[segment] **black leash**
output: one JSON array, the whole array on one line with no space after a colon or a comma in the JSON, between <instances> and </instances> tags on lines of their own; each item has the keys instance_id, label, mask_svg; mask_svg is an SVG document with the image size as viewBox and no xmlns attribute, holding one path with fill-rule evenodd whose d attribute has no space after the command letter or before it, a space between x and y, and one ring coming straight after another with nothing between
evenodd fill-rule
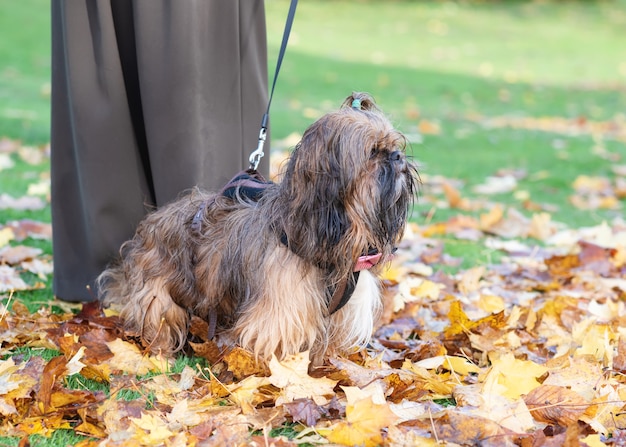
<instances>
[{"instance_id":1,"label":"black leash","mask_svg":"<svg viewBox=\"0 0 626 447\"><path fill-rule=\"evenodd\" d=\"M289 9L277 62L271 92L266 111L262 118L261 127L259 135L257 149L250 155L249 160L250 164L249 169L256 170L261 159L264 155L263 147L266 139L269 117L270 108L278 76L286 49L294 18L297 4L297 0L291 0L290 8Z\"/></svg>"}]
</instances>

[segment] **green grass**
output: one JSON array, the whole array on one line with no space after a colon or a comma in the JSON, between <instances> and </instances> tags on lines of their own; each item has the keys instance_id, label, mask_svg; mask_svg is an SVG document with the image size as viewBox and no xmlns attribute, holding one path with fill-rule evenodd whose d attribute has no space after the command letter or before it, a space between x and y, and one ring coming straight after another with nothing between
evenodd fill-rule
<instances>
[{"instance_id":1,"label":"green grass","mask_svg":"<svg viewBox=\"0 0 626 447\"><path fill-rule=\"evenodd\" d=\"M22 0L18 2L0 1L0 135L5 135L31 143L43 143L48 141L50 117L49 105L50 93L50 3L44 0Z\"/></svg>"},{"instance_id":2,"label":"green grass","mask_svg":"<svg viewBox=\"0 0 626 447\"><path fill-rule=\"evenodd\" d=\"M594 154L592 148L600 144L621 158L617 163L626 164L626 141L606 135L565 135L533 129L486 128L479 117L558 117L596 121L626 121L626 61L625 56L626 0L584 1L338 1L319 0L300 3L271 110L271 136L275 147L290 133L300 133L318 116L337 107L351 91L368 91L411 141L410 149L425 179L435 174L460 179L463 183L462 195L473 196L470 188L501 169L525 169L529 174L517 188L527 192L532 201L555 206L554 218L572 227L594 224L614 218L624 210L580 211L569 204L573 181L580 174L609 177L614 163ZM35 146L49 141L50 109L50 45L49 2L42 0L0 1L0 134ZM24 196L29 186L47 175L49 163L34 167L13 157L16 167L0 172L0 194ZM289 4L288 0L266 0L270 70L271 79ZM499 253L476 243L445 238L446 253L463 259L462 268L498 260ZM61 429L49 439L31 436L31 445L46 446L72 445L83 438ZM50 208L38 211L0 210L0 225L10 220L26 218L50 222ZM32 312L51 299L50 281L46 289L18 294ZM78 375L67 379L70 387L109 390ZM433 204L417 203L412 219L419 224L425 223ZM422 119L439 124L441 132L417 137ZM512 194L500 194L489 199L519 207L519 199ZM180 372L184 366L207 365L194 358L178 360L172 371ZM445 220L459 211L437 208L431 216L434 221ZM57 355L56 350L42 352L19 348L14 355ZM26 244L51 252L51 242L27 240ZM18 445L16 438L0 438L0 445ZM137 398L137 394L122 392L119 398Z\"/></svg>"},{"instance_id":3,"label":"green grass","mask_svg":"<svg viewBox=\"0 0 626 447\"><path fill-rule=\"evenodd\" d=\"M423 143L411 146L424 174L440 174L461 179L468 185L478 184L501 168L525 168L530 174L548 170L549 178L539 181L525 181L520 186L528 190L534 201L566 205L573 181L579 174L608 175L612 164L589 154L594 143L590 136L571 137L536 131L488 130L466 119L467 115L527 117L549 116L595 120L611 120L626 110L626 63L623 58L623 30L626 25L626 2L479 2L404 2L387 3L365 2L301 3L287 57L284 63L272 112L272 132L278 139L295 130L302 130L320 113L332 109L352 90L369 91L404 133L415 134L420 118L441 123L442 132L438 135L425 135ZM615 212L588 213L561 205L554 218L574 226L594 224L613 217ZM287 2L268 2L271 48L278 47ZM552 145L557 138L565 141L568 160L561 160ZM625 156L624 141L606 141L606 148ZM437 217L448 218L452 213L441 209ZM503 202L515 204L514 200L505 197Z\"/></svg>"}]
</instances>

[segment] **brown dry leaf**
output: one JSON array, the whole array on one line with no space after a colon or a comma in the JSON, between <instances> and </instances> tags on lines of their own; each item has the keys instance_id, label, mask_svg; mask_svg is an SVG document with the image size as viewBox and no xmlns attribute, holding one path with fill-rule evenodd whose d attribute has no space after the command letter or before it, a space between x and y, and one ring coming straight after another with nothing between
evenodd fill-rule
<instances>
[{"instance_id":1,"label":"brown dry leaf","mask_svg":"<svg viewBox=\"0 0 626 447\"><path fill-rule=\"evenodd\" d=\"M591 358L574 356L564 356L549 362L546 366L549 368L549 376L543 381L543 385L552 385L565 387L575 392L588 401L594 400L598 387L605 382L602 365L596 362Z\"/></svg>"},{"instance_id":2,"label":"brown dry leaf","mask_svg":"<svg viewBox=\"0 0 626 447\"><path fill-rule=\"evenodd\" d=\"M511 431L504 428L492 420L485 418L463 414L455 412L446 412L444 415L434 420L433 425L437 439L445 440L447 442L453 442L462 445L484 445L503 446L514 445L509 441L515 434ZM492 440L493 444L486 444L488 440Z\"/></svg>"},{"instance_id":3,"label":"brown dry leaf","mask_svg":"<svg viewBox=\"0 0 626 447\"><path fill-rule=\"evenodd\" d=\"M442 185L443 191L446 197L449 207L455 209L467 210L471 209L470 204L468 199L462 197L458 189L448 182L444 182Z\"/></svg>"},{"instance_id":4,"label":"brown dry leaf","mask_svg":"<svg viewBox=\"0 0 626 447\"><path fill-rule=\"evenodd\" d=\"M564 387L544 384L532 390L524 397L524 401L535 419L540 422L559 425L565 427L576 422L589 406L588 402L576 392Z\"/></svg>"},{"instance_id":5,"label":"brown dry leaf","mask_svg":"<svg viewBox=\"0 0 626 447\"><path fill-rule=\"evenodd\" d=\"M268 375L268 371L265 365L259 362L257 362L252 353L239 347L235 347L229 352L224 355L223 359L228 366L228 370L232 372L235 378L244 378L253 375Z\"/></svg>"},{"instance_id":6,"label":"brown dry leaf","mask_svg":"<svg viewBox=\"0 0 626 447\"><path fill-rule=\"evenodd\" d=\"M27 362L16 365L12 357L0 362L0 415L7 416L18 416L18 411L19 403L31 398L32 393L35 387L38 386L38 379L41 377L43 369L43 362L40 358L36 357Z\"/></svg>"},{"instance_id":7,"label":"brown dry leaf","mask_svg":"<svg viewBox=\"0 0 626 447\"><path fill-rule=\"evenodd\" d=\"M17 372L20 368L16 366L13 358L9 357L8 359L4 360L0 360L0 395L3 395L19 387L19 382L14 379L13 374Z\"/></svg>"},{"instance_id":8,"label":"brown dry leaf","mask_svg":"<svg viewBox=\"0 0 626 447\"><path fill-rule=\"evenodd\" d=\"M47 260L38 258L28 261L23 261L20 266L23 270L37 275L40 279L45 280L47 279L47 275L53 274L53 267L52 263Z\"/></svg>"},{"instance_id":9,"label":"brown dry leaf","mask_svg":"<svg viewBox=\"0 0 626 447\"><path fill-rule=\"evenodd\" d=\"M594 177L586 175L579 175L574 181L572 185L575 190L579 192L587 193L594 192L598 193L610 190L610 180L605 177Z\"/></svg>"},{"instance_id":10,"label":"brown dry leaf","mask_svg":"<svg viewBox=\"0 0 626 447\"><path fill-rule=\"evenodd\" d=\"M517 181L515 177L511 175L499 176L487 177L484 184L477 185L472 188L475 193L489 195L507 193L517 189Z\"/></svg>"},{"instance_id":11,"label":"brown dry leaf","mask_svg":"<svg viewBox=\"0 0 626 447\"><path fill-rule=\"evenodd\" d=\"M46 202L38 197L28 196L24 196L19 198L15 198L7 194L3 193L4 194L0 194L0 210L5 209L10 209L26 211L27 210L40 210L46 207Z\"/></svg>"},{"instance_id":12,"label":"brown dry leaf","mask_svg":"<svg viewBox=\"0 0 626 447\"><path fill-rule=\"evenodd\" d=\"M488 213L482 214L480 216L480 229L484 231L488 231L502 220L504 216L504 211L501 205L494 205Z\"/></svg>"},{"instance_id":13,"label":"brown dry leaf","mask_svg":"<svg viewBox=\"0 0 626 447\"><path fill-rule=\"evenodd\" d=\"M43 404L44 412L52 406L52 397L53 389L58 379L59 379L67 374L67 359L63 356L58 356L51 359L44 368L43 375L37 397L39 402Z\"/></svg>"},{"instance_id":14,"label":"brown dry leaf","mask_svg":"<svg viewBox=\"0 0 626 447\"><path fill-rule=\"evenodd\" d=\"M42 239L48 240L52 238L52 227L50 223L35 221L28 219L21 220L8 222L3 230L0 230L0 234L4 230L12 230L16 241L21 241L27 238Z\"/></svg>"},{"instance_id":15,"label":"brown dry leaf","mask_svg":"<svg viewBox=\"0 0 626 447\"><path fill-rule=\"evenodd\" d=\"M44 148L29 146L21 145L17 152L20 158L25 162L31 165L38 165L42 163L46 158L46 156Z\"/></svg>"},{"instance_id":16,"label":"brown dry leaf","mask_svg":"<svg viewBox=\"0 0 626 447\"><path fill-rule=\"evenodd\" d=\"M549 237L553 235L557 230L555 224L553 224L551 219L551 215L548 213L542 212L544 213L536 213L532 215L528 236L539 240L544 241Z\"/></svg>"},{"instance_id":17,"label":"brown dry leaf","mask_svg":"<svg viewBox=\"0 0 626 447\"><path fill-rule=\"evenodd\" d=\"M96 401L95 395L91 391L62 389L51 393L50 404L51 407L59 410L65 407L79 407L83 405L87 405ZM67 408L67 410L72 411L72 408Z\"/></svg>"},{"instance_id":18,"label":"brown dry leaf","mask_svg":"<svg viewBox=\"0 0 626 447\"><path fill-rule=\"evenodd\" d=\"M621 337L618 343L617 354L613 360L613 367L614 369L623 373L626 372L626 338Z\"/></svg>"},{"instance_id":19,"label":"brown dry leaf","mask_svg":"<svg viewBox=\"0 0 626 447\"><path fill-rule=\"evenodd\" d=\"M351 382L353 384L360 387L364 387L378 379L383 378L393 373L397 372L397 370L389 368L369 368L361 366L349 360L332 356L329 360L331 364L341 371L345 373Z\"/></svg>"},{"instance_id":20,"label":"brown dry leaf","mask_svg":"<svg viewBox=\"0 0 626 447\"><path fill-rule=\"evenodd\" d=\"M0 153L6 153L4 154L14 153L18 151L21 145L21 141L12 139L4 136L0 138Z\"/></svg>"},{"instance_id":21,"label":"brown dry leaf","mask_svg":"<svg viewBox=\"0 0 626 447\"><path fill-rule=\"evenodd\" d=\"M428 135L439 135L441 132L441 127L439 123L431 120L421 119L418 124L418 129L421 134Z\"/></svg>"},{"instance_id":22,"label":"brown dry leaf","mask_svg":"<svg viewBox=\"0 0 626 447\"><path fill-rule=\"evenodd\" d=\"M478 266L465 271L462 273L458 286L459 290L463 295L468 296L479 289L480 281L484 274L486 270L484 266Z\"/></svg>"},{"instance_id":23,"label":"brown dry leaf","mask_svg":"<svg viewBox=\"0 0 626 447\"><path fill-rule=\"evenodd\" d=\"M31 288L20 276L18 272L13 268L9 266L5 265L0 265L0 293L5 292L24 290L27 290Z\"/></svg>"},{"instance_id":24,"label":"brown dry leaf","mask_svg":"<svg viewBox=\"0 0 626 447\"><path fill-rule=\"evenodd\" d=\"M429 391L433 398L447 398L451 396L454 389L459 383L458 377L454 376L450 373L440 373L435 370L429 371L426 367L436 367L438 362L433 363L428 359L424 360L425 367L420 366L411 362L407 358L402 365L402 369L414 373L416 377L415 382L420 384L418 390L418 394L424 395Z\"/></svg>"},{"instance_id":25,"label":"brown dry leaf","mask_svg":"<svg viewBox=\"0 0 626 447\"><path fill-rule=\"evenodd\" d=\"M178 400L184 395L183 392L189 389L195 381L195 373L190 367L185 367L180 377L180 381L174 380L174 378L164 374L160 374L152 377L152 380L145 382L142 387L144 391L151 392L158 401L166 405L175 406Z\"/></svg>"},{"instance_id":26,"label":"brown dry leaf","mask_svg":"<svg viewBox=\"0 0 626 447\"><path fill-rule=\"evenodd\" d=\"M105 430L99 426L94 424L90 422L83 421L73 429L75 432L92 438L106 438L107 434ZM94 447L98 444L94 440ZM75 447L81 447L78 443ZM88 440L83 442L89 442Z\"/></svg>"},{"instance_id":27,"label":"brown dry leaf","mask_svg":"<svg viewBox=\"0 0 626 447\"><path fill-rule=\"evenodd\" d=\"M623 411L624 403L623 388L621 393L609 384L605 383L597 388L596 393L597 397L593 399L583 415L581 415L580 420L590 425L597 433L608 434L618 429L622 429L626 424L626 415Z\"/></svg>"},{"instance_id":28,"label":"brown dry leaf","mask_svg":"<svg viewBox=\"0 0 626 447\"><path fill-rule=\"evenodd\" d=\"M323 413L322 408L311 399L297 399L291 402L283 404L283 406L294 422L301 422L308 426L315 426L320 419Z\"/></svg>"},{"instance_id":29,"label":"brown dry leaf","mask_svg":"<svg viewBox=\"0 0 626 447\"><path fill-rule=\"evenodd\" d=\"M580 260L578 255L571 254L569 255L561 255L553 256L545 260L545 263L551 275L558 278L563 277L569 277L573 275L572 270L580 266Z\"/></svg>"},{"instance_id":30,"label":"brown dry leaf","mask_svg":"<svg viewBox=\"0 0 626 447\"><path fill-rule=\"evenodd\" d=\"M201 343L195 343L190 341L189 344L197 356L204 358L208 360L210 364L216 364L220 362L223 358L224 354L223 350L219 347L215 341L212 340Z\"/></svg>"}]
</instances>

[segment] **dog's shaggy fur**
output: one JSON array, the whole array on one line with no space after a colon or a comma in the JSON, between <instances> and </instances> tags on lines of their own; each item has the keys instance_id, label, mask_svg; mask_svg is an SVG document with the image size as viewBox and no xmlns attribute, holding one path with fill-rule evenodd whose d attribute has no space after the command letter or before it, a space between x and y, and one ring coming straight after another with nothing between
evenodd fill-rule
<instances>
[{"instance_id":1,"label":"dog's shaggy fur","mask_svg":"<svg viewBox=\"0 0 626 447\"><path fill-rule=\"evenodd\" d=\"M374 274L381 264L361 273L349 302L332 314L329 308L332 293L343 283L353 281L353 270L358 258L369 251L376 250L387 261L402 236L409 208L415 193L416 171L405 155L405 137L396 131L367 94L352 94L338 111L325 115L307 129L290 158L281 183L267 186L259 198L252 199L237 191L233 197L196 190L149 215L141 222L133 239L122 245L120 262L107 270L99 277L99 288L104 305L119 304L126 329L140 335L144 343L154 352L172 353L184 347L192 314L216 324L217 332L267 360L274 354L279 358L309 349L318 360L327 351L344 351L367 343L381 306L378 282Z\"/></svg>"}]
</instances>

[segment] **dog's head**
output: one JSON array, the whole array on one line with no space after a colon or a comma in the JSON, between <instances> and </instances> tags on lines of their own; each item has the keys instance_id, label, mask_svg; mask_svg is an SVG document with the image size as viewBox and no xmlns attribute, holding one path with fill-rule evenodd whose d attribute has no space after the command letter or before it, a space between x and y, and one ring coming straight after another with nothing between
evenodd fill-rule
<instances>
[{"instance_id":1,"label":"dog's head","mask_svg":"<svg viewBox=\"0 0 626 447\"><path fill-rule=\"evenodd\" d=\"M352 265L359 256L372 249L388 256L401 237L416 188L416 169L407 159L405 152L406 138L393 127L367 94L355 93L346 99L340 110L325 115L308 128L290 158L281 187L287 208L283 226L291 250L314 263L341 270Z\"/></svg>"}]
</instances>

